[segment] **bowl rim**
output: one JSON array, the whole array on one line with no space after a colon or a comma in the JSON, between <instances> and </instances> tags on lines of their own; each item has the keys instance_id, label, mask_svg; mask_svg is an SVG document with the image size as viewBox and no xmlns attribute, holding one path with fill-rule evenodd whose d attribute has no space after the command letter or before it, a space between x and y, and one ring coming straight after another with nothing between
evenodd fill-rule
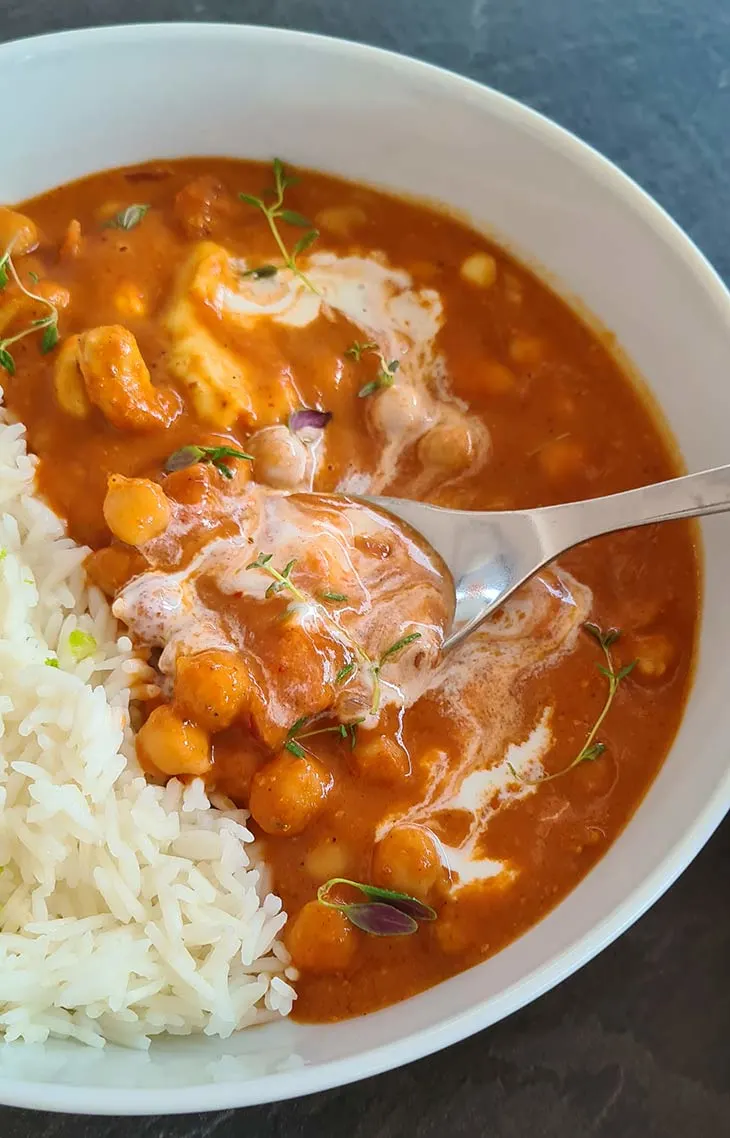
<instances>
[{"instance_id":1,"label":"bowl rim","mask_svg":"<svg viewBox=\"0 0 730 1138\"><path fill-rule=\"evenodd\" d=\"M598 924L565 952L490 999L403 1038L350 1057L240 1082L232 1081L162 1089L90 1088L78 1083L58 1084L0 1080L0 1102L7 1106L93 1115L181 1114L257 1105L306 1095L355 1082L427 1056L488 1027L530 1003L583 966L631 926L669 888L699 852L730 809L730 767L699 815L664 860ZM0 65L16 56L27 61L77 47L87 50L111 40L125 43L228 39L295 44L302 48L356 59L368 57L464 98L488 102L493 113L533 131L599 180L665 242L704 288L708 301L723 311L730 328L730 293L706 257L667 212L644 189L597 150L538 111L485 84L441 67L386 49L331 36L269 26L219 22L174 21L146 23L126 23L53 32L0 43Z\"/></svg>"}]
</instances>

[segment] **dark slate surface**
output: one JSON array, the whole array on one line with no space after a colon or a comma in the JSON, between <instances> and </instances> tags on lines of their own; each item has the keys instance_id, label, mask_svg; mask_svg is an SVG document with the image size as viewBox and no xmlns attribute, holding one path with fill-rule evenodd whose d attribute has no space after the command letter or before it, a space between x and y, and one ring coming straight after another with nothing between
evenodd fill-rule
<instances>
[{"instance_id":1,"label":"dark slate surface","mask_svg":"<svg viewBox=\"0 0 730 1138\"><path fill-rule=\"evenodd\" d=\"M726 1138L730 1133L730 825L728 821L672 891L622 939L570 980L509 1020L441 1054L363 1083L295 1102L205 1116L149 1120L77 1119L0 1108L1 1138L197 1138L204 1135L286 1138L442 1138L686 1138ZM412 54L483 80L547 113L614 159L663 203L728 279L730 275L730 2L719 0L210 0L0 0L0 39L89 24L175 19L247 21L340 35Z\"/></svg>"}]
</instances>

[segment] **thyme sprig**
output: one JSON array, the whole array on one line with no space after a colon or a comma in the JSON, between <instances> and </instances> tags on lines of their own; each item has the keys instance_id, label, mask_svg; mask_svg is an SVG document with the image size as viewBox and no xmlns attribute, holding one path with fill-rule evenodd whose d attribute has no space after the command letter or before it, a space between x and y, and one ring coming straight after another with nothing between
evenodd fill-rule
<instances>
[{"instance_id":1,"label":"thyme sprig","mask_svg":"<svg viewBox=\"0 0 730 1138\"><path fill-rule=\"evenodd\" d=\"M172 453L165 462L164 469L166 473L173 473L199 463L210 463L226 479L231 480L234 475L234 470L223 460L229 458L253 461L253 456L241 450L226 445L213 446L188 445Z\"/></svg>"},{"instance_id":2,"label":"thyme sprig","mask_svg":"<svg viewBox=\"0 0 730 1138\"><path fill-rule=\"evenodd\" d=\"M416 640L421 638L421 633L414 632L399 639L382 653L379 660L371 665L371 672L373 679L373 698L371 708L371 714L377 714L380 706L381 690L380 673L384 664L395 656L405 647Z\"/></svg>"},{"instance_id":3,"label":"thyme sprig","mask_svg":"<svg viewBox=\"0 0 730 1138\"><path fill-rule=\"evenodd\" d=\"M394 359L388 362L375 341L363 342L354 341L345 351L345 355L350 357L356 362L360 362L365 353L374 353L380 361L380 367L375 379L365 384L358 392L358 398L366 398L379 390L393 386L395 382L395 375L400 365L398 360Z\"/></svg>"},{"instance_id":4,"label":"thyme sprig","mask_svg":"<svg viewBox=\"0 0 730 1138\"><path fill-rule=\"evenodd\" d=\"M265 196L273 199L270 204L264 199L248 193L239 193L239 199L259 210L263 213L275 242L283 259L283 265L268 263L245 271L241 276L259 279L273 276L282 268L287 268L313 292L321 295L320 291L296 263L297 257L309 249L319 236L319 232L306 217L296 211L284 207L285 192L288 187L296 183L297 179L287 174L280 159L274 158L272 166L273 170L274 187L264 191ZM289 251L279 229L278 221L306 230Z\"/></svg>"},{"instance_id":5,"label":"thyme sprig","mask_svg":"<svg viewBox=\"0 0 730 1138\"><path fill-rule=\"evenodd\" d=\"M414 632L401 638L388 647L376 661L370 658L363 648L346 633L320 601L303 593L291 580L292 571L296 563L296 559L291 559L282 570L277 570L272 563L274 554L259 552L257 558L246 566L247 570L257 569L266 573L274 579L273 584L268 587L265 594L267 598L286 589L301 603L315 605L327 623L335 629L338 637L345 640L356 656L356 660L351 660L339 670L335 678L337 683L343 683L350 679L360 665L364 666L369 672L372 683L372 697L370 713L375 716L379 711L381 699L381 684L380 675L383 665L395 656L405 647L421 637L421 632ZM343 598L343 594L329 594L338 598ZM324 598L329 595L321 594Z\"/></svg>"},{"instance_id":6,"label":"thyme sprig","mask_svg":"<svg viewBox=\"0 0 730 1138\"><path fill-rule=\"evenodd\" d=\"M286 750L298 757L305 757L306 749L302 746L300 741L324 734L335 734L344 739L349 739L351 749L354 750L357 738L357 729L364 719L359 719L347 724L341 723L308 731L301 730L310 722L310 718L305 716L297 720L288 730L284 746Z\"/></svg>"},{"instance_id":7,"label":"thyme sprig","mask_svg":"<svg viewBox=\"0 0 730 1138\"><path fill-rule=\"evenodd\" d=\"M8 349L15 343L36 332L43 332L40 347L43 354L50 352L57 344L59 339L58 324L58 310L52 302L25 287L16 271L9 246L0 259L0 292L12 280L25 296L48 309L48 315L32 321L30 325L14 335L0 340L0 366L11 376L15 374L16 368L14 357Z\"/></svg>"},{"instance_id":8,"label":"thyme sprig","mask_svg":"<svg viewBox=\"0 0 730 1138\"><path fill-rule=\"evenodd\" d=\"M271 564L274 555L270 553L259 552L257 558L246 566L246 570L259 569L274 578L274 582L266 589L265 596L268 597L285 589L289 590L300 603L308 603L309 599L302 591L297 588L291 580L291 573L297 559L290 560L283 570L279 571Z\"/></svg>"},{"instance_id":9,"label":"thyme sprig","mask_svg":"<svg viewBox=\"0 0 730 1138\"><path fill-rule=\"evenodd\" d=\"M611 648L621 636L620 629L610 628L604 632L598 625L592 622L586 622L583 626L584 631L594 639L600 647L606 664L597 664L598 671L608 680L608 689L603 706L581 749L572 761L559 771L532 780L524 779L515 769L511 763L507 764L512 776L519 781L531 784L538 784L551 781L568 773L582 763L596 761L606 750L606 745L598 740L597 736L611 707L621 682L631 673L636 664L636 659L617 669L613 660Z\"/></svg>"}]
</instances>

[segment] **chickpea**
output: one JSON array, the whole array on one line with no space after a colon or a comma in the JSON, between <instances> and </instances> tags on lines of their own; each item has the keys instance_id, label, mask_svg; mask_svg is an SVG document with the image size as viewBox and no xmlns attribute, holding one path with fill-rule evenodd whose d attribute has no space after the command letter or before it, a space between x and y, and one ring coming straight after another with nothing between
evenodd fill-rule
<instances>
[{"instance_id":1,"label":"chickpea","mask_svg":"<svg viewBox=\"0 0 730 1138\"><path fill-rule=\"evenodd\" d=\"M548 443L539 450L538 458L541 467L550 480L556 483L563 483L575 477L585 468L586 454L582 444L569 438L562 439L558 438Z\"/></svg>"},{"instance_id":2,"label":"chickpea","mask_svg":"<svg viewBox=\"0 0 730 1138\"><path fill-rule=\"evenodd\" d=\"M487 361L481 369L482 385L486 393L494 395L503 395L513 392L517 386L517 378L511 369L497 361Z\"/></svg>"},{"instance_id":3,"label":"chickpea","mask_svg":"<svg viewBox=\"0 0 730 1138\"><path fill-rule=\"evenodd\" d=\"M197 463L166 476L164 482L164 490L167 497L182 504L189 505L199 505L205 502L210 495L212 466Z\"/></svg>"},{"instance_id":4,"label":"chickpea","mask_svg":"<svg viewBox=\"0 0 730 1138\"><path fill-rule=\"evenodd\" d=\"M69 289L57 282L50 280L42 280L33 286L32 290L38 295L42 297L58 309L62 310L68 307L71 301L71 294ZM38 307L38 313L39 317L49 315L45 306L42 310Z\"/></svg>"},{"instance_id":5,"label":"chickpea","mask_svg":"<svg viewBox=\"0 0 730 1138\"><path fill-rule=\"evenodd\" d=\"M170 509L168 501L161 487L147 479L126 477L117 474L109 476L107 493L103 505L104 518L114 536L129 545L141 545L162 534L170 522Z\"/></svg>"},{"instance_id":6,"label":"chickpea","mask_svg":"<svg viewBox=\"0 0 730 1138\"><path fill-rule=\"evenodd\" d=\"M137 317L146 315L148 311L148 305L147 300L140 286L131 281L124 281L116 289L113 297L115 308L122 317Z\"/></svg>"},{"instance_id":7,"label":"chickpea","mask_svg":"<svg viewBox=\"0 0 730 1138\"><path fill-rule=\"evenodd\" d=\"M365 224L367 220L367 216L362 208L355 206L336 206L323 209L318 212L314 220L317 228L329 231L339 237L345 238L350 236L353 230Z\"/></svg>"},{"instance_id":8,"label":"chickpea","mask_svg":"<svg viewBox=\"0 0 730 1138\"><path fill-rule=\"evenodd\" d=\"M235 652L211 649L189 656L179 657L177 661L174 692L176 704L185 716L190 718L210 733L222 730L232 724L240 715L246 706L251 677L244 663Z\"/></svg>"},{"instance_id":9,"label":"chickpea","mask_svg":"<svg viewBox=\"0 0 730 1138\"><path fill-rule=\"evenodd\" d=\"M333 877L347 876L350 868L352 855L347 846L333 835L316 844L305 856L305 869L315 882L322 883Z\"/></svg>"},{"instance_id":10,"label":"chickpea","mask_svg":"<svg viewBox=\"0 0 730 1138\"><path fill-rule=\"evenodd\" d=\"M303 442L284 425L265 428L250 437L246 445L246 451L253 456L253 476L256 481L278 489L294 489L303 484L307 467L307 450Z\"/></svg>"},{"instance_id":11,"label":"chickpea","mask_svg":"<svg viewBox=\"0 0 730 1138\"><path fill-rule=\"evenodd\" d=\"M539 364L544 358L545 353L543 341L534 335L520 334L513 337L509 345L509 356L514 363L525 366L533 366Z\"/></svg>"},{"instance_id":12,"label":"chickpea","mask_svg":"<svg viewBox=\"0 0 730 1138\"><path fill-rule=\"evenodd\" d=\"M361 732L352 755L352 761L359 776L369 781L377 783L397 783L408 777L412 771L409 754L396 740L381 734L371 734L367 736Z\"/></svg>"},{"instance_id":13,"label":"chickpea","mask_svg":"<svg viewBox=\"0 0 730 1138\"><path fill-rule=\"evenodd\" d=\"M474 441L468 423L455 416L446 419L432 427L421 439L418 446L418 456L424 467L431 469L437 468L447 474L465 470L473 459L475 450Z\"/></svg>"},{"instance_id":14,"label":"chickpea","mask_svg":"<svg viewBox=\"0 0 730 1138\"><path fill-rule=\"evenodd\" d=\"M23 297L4 301L0 307L0 335L2 335L5 331L11 325L24 306L25 298Z\"/></svg>"},{"instance_id":15,"label":"chickpea","mask_svg":"<svg viewBox=\"0 0 730 1138\"><path fill-rule=\"evenodd\" d=\"M80 251L81 245L81 225L79 219L72 219L69 223L59 250L60 255L62 259L77 257Z\"/></svg>"},{"instance_id":16,"label":"chickpea","mask_svg":"<svg viewBox=\"0 0 730 1138\"><path fill-rule=\"evenodd\" d=\"M74 418L85 419L90 415L91 407L78 363L78 335L71 335L63 342L56 356L54 368L54 388L57 401L62 410Z\"/></svg>"},{"instance_id":17,"label":"chickpea","mask_svg":"<svg viewBox=\"0 0 730 1138\"><path fill-rule=\"evenodd\" d=\"M0 207L0 247L3 251L9 247L13 256L21 256L30 252L38 246L39 240L38 230L34 222L23 214L6 207Z\"/></svg>"},{"instance_id":18,"label":"chickpea","mask_svg":"<svg viewBox=\"0 0 730 1138\"><path fill-rule=\"evenodd\" d=\"M373 873L376 881L380 886L404 892L423 899L427 898L439 881L444 880L445 870L435 840L428 830L416 825L394 826L376 846L373 857Z\"/></svg>"},{"instance_id":19,"label":"chickpea","mask_svg":"<svg viewBox=\"0 0 730 1138\"><path fill-rule=\"evenodd\" d=\"M169 705L165 704L154 709L137 734L136 746L140 762L143 767L150 765L166 775L203 775L209 770L211 763L210 739L202 729L184 719Z\"/></svg>"},{"instance_id":20,"label":"chickpea","mask_svg":"<svg viewBox=\"0 0 730 1138\"><path fill-rule=\"evenodd\" d=\"M213 763L213 773L216 789L230 798L238 805L246 806L249 802L252 781L254 776L265 760L263 750L251 736L243 735L237 730L234 735L230 734L217 736L214 742Z\"/></svg>"},{"instance_id":21,"label":"chickpea","mask_svg":"<svg viewBox=\"0 0 730 1138\"><path fill-rule=\"evenodd\" d=\"M461 265L460 274L464 280L481 288L491 287L495 283L497 276L497 262L493 256L485 252L480 252L468 256Z\"/></svg>"},{"instance_id":22,"label":"chickpea","mask_svg":"<svg viewBox=\"0 0 730 1138\"><path fill-rule=\"evenodd\" d=\"M96 550L88 556L85 562L85 569L90 580L108 596L114 597L132 578L147 570L147 562L138 551L119 544Z\"/></svg>"},{"instance_id":23,"label":"chickpea","mask_svg":"<svg viewBox=\"0 0 730 1138\"><path fill-rule=\"evenodd\" d=\"M376 393L367 400L375 426L387 435L396 435L410 431L417 427L425 428L428 424L428 414L423 404L422 396L413 385L407 382L397 381L394 386Z\"/></svg>"},{"instance_id":24,"label":"chickpea","mask_svg":"<svg viewBox=\"0 0 730 1138\"><path fill-rule=\"evenodd\" d=\"M443 952L449 955L461 955L474 946L474 932L473 921L467 918L462 905L457 901L448 904L441 909L438 919L434 924L434 930L439 946Z\"/></svg>"},{"instance_id":25,"label":"chickpea","mask_svg":"<svg viewBox=\"0 0 730 1138\"><path fill-rule=\"evenodd\" d=\"M636 678L650 682L664 679L677 659L677 648L675 643L666 635L659 633L652 633L628 638L627 649L636 660L635 668L633 674Z\"/></svg>"},{"instance_id":26,"label":"chickpea","mask_svg":"<svg viewBox=\"0 0 730 1138\"><path fill-rule=\"evenodd\" d=\"M321 811L332 784L332 776L317 760L295 756L287 751L283 751L255 774L252 781L249 808L254 819L265 832L270 834L293 835L300 834Z\"/></svg>"},{"instance_id":27,"label":"chickpea","mask_svg":"<svg viewBox=\"0 0 730 1138\"><path fill-rule=\"evenodd\" d=\"M287 927L284 939L291 954L294 965L302 970L323 973L343 971L352 963L357 947L357 932L343 913L314 900L307 903Z\"/></svg>"}]
</instances>

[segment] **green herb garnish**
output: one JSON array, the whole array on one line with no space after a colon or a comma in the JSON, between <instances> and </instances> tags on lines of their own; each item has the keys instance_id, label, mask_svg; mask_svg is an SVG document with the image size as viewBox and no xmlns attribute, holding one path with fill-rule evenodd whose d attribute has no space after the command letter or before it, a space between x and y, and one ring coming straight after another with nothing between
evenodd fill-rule
<instances>
[{"instance_id":1,"label":"green herb garnish","mask_svg":"<svg viewBox=\"0 0 730 1138\"><path fill-rule=\"evenodd\" d=\"M144 218L150 208L150 204L143 204L135 203L125 208L103 224L103 228L115 228L125 230L130 230L137 226Z\"/></svg>"},{"instance_id":2,"label":"green herb garnish","mask_svg":"<svg viewBox=\"0 0 730 1138\"><path fill-rule=\"evenodd\" d=\"M380 673L383 665L409 644L421 638L421 633L415 632L400 639L393 644L381 654L379 661L371 665L371 672L373 679L373 698L371 708L371 714L375 714L379 711L381 694Z\"/></svg>"},{"instance_id":3,"label":"green herb garnish","mask_svg":"<svg viewBox=\"0 0 730 1138\"><path fill-rule=\"evenodd\" d=\"M49 656L45 659L44 664L47 666L55 668L59 668L59 662L57 658Z\"/></svg>"},{"instance_id":4,"label":"green herb garnish","mask_svg":"<svg viewBox=\"0 0 730 1138\"><path fill-rule=\"evenodd\" d=\"M281 579L274 580L270 586L266 589L265 597L269 597L278 593L288 586L289 579L292 569L296 563L296 559L291 559L281 572Z\"/></svg>"},{"instance_id":5,"label":"green herb garnish","mask_svg":"<svg viewBox=\"0 0 730 1138\"><path fill-rule=\"evenodd\" d=\"M378 352L378 344L373 341L363 343L355 341L346 349L344 354L357 362L361 360L363 353L373 351Z\"/></svg>"},{"instance_id":6,"label":"green herb garnish","mask_svg":"<svg viewBox=\"0 0 730 1138\"><path fill-rule=\"evenodd\" d=\"M243 271L240 275L243 279L264 279L273 277L278 273L279 267L273 264L265 264L255 268Z\"/></svg>"},{"instance_id":7,"label":"green herb garnish","mask_svg":"<svg viewBox=\"0 0 730 1138\"><path fill-rule=\"evenodd\" d=\"M268 587L264 596L268 597L287 588L300 602L307 603L308 598L294 585L290 578L291 572L297 560L293 559L280 571L272 566L273 554L260 552L255 560L246 566L247 570L258 569L274 578L274 584Z\"/></svg>"},{"instance_id":8,"label":"green herb garnish","mask_svg":"<svg viewBox=\"0 0 730 1138\"><path fill-rule=\"evenodd\" d=\"M180 449L169 456L164 465L164 470L169 474L199 463L210 463L225 479L233 479L234 471L222 460L229 458L252 461L253 456L230 446L206 446L190 445Z\"/></svg>"},{"instance_id":9,"label":"green herb garnish","mask_svg":"<svg viewBox=\"0 0 730 1138\"><path fill-rule=\"evenodd\" d=\"M524 779L515 769L511 763L507 764L512 776L519 781L533 785L551 781L564 775L582 763L594 761L606 751L606 745L595 739L610 709L620 684L632 671L638 661L634 660L616 670L611 653L611 648L621 636L620 630L612 627L605 632L594 622L586 622L583 626L584 630L598 643L603 653L606 663L597 665L598 671L609 680L607 695L601 711L578 754L567 766L556 772L533 780Z\"/></svg>"},{"instance_id":10,"label":"green herb garnish","mask_svg":"<svg viewBox=\"0 0 730 1138\"><path fill-rule=\"evenodd\" d=\"M438 918L435 910L411 895L370 885L344 878L333 878L318 888L317 899L323 905L341 911L353 925L372 935L383 936L414 934L418 929L420 922L429 922ZM339 885L355 890L368 901L347 902L332 895Z\"/></svg>"},{"instance_id":11,"label":"green herb garnish","mask_svg":"<svg viewBox=\"0 0 730 1138\"><path fill-rule=\"evenodd\" d=\"M274 180L274 187L264 191L265 195L273 199L270 205L262 198L246 193L239 193L239 199L263 212L270 230L283 259L283 266L265 264L246 271L243 275L256 278L272 276L281 268L287 268L307 286L311 291L319 294L320 290L311 281L297 266L296 258L307 250L319 236L319 232L306 217L297 212L284 207L284 198L286 189L298 180L286 174L284 166L280 159L275 158L272 165ZM278 221L307 230L288 251L279 229Z\"/></svg>"},{"instance_id":12,"label":"green herb garnish","mask_svg":"<svg viewBox=\"0 0 730 1138\"><path fill-rule=\"evenodd\" d=\"M58 325L58 312L56 306L46 298L32 292L23 285L13 262L9 248L0 259L0 290L12 279L25 296L48 309L48 315L32 321L29 326L14 335L0 340L0 365L11 377L16 371L15 360L9 350L10 346L36 331L43 331L40 348L43 354L47 354L55 347L59 340Z\"/></svg>"},{"instance_id":13,"label":"green herb garnish","mask_svg":"<svg viewBox=\"0 0 730 1138\"><path fill-rule=\"evenodd\" d=\"M82 661L92 655L97 650L97 643L96 639L92 634L76 629L71 632L68 639L68 644L70 652L73 658L77 663Z\"/></svg>"},{"instance_id":14,"label":"green herb garnish","mask_svg":"<svg viewBox=\"0 0 730 1138\"><path fill-rule=\"evenodd\" d=\"M380 367L375 379L365 384L358 392L359 398L365 398L380 390L393 386L395 379L395 374L400 366L398 360L386 361L376 342L363 342L354 341L345 351L345 355L350 357L356 362L360 362L364 353L372 353L378 356L380 363Z\"/></svg>"},{"instance_id":15,"label":"green herb garnish","mask_svg":"<svg viewBox=\"0 0 730 1138\"><path fill-rule=\"evenodd\" d=\"M325 734L336 734L343 739L350 739L351 750L355 748L358 726L364 721L360 719L347 724L342 723L305 732L301 729L309 723L309 718L305 716L296 721L288 730L284 745L285 749L298 757L304 757L307 752L298 740L306 739Z\"/></svg>"},{"instance_id":16,"label":"green herb garnish","mask_svg":"<svg viewBox=\"0 0 730 1138\"><path fill-rule=\"evenodd\" d=\"M356 668L355 662L350 662L339 670L336 675L335 680L336 683L344 683L355 672Z\"/></svg>"},{"instance_id":17,"label":"green herb garnish","mask_svg":"<svg viewBox=\"0 0 730 1138\"><path fill-rule=\"evenodd\" d=\"M347 602L349 598L345 595L340 593L329 591L325 591L320 594L323 599L335 602Z\"/></svg>"}]
</instances>

